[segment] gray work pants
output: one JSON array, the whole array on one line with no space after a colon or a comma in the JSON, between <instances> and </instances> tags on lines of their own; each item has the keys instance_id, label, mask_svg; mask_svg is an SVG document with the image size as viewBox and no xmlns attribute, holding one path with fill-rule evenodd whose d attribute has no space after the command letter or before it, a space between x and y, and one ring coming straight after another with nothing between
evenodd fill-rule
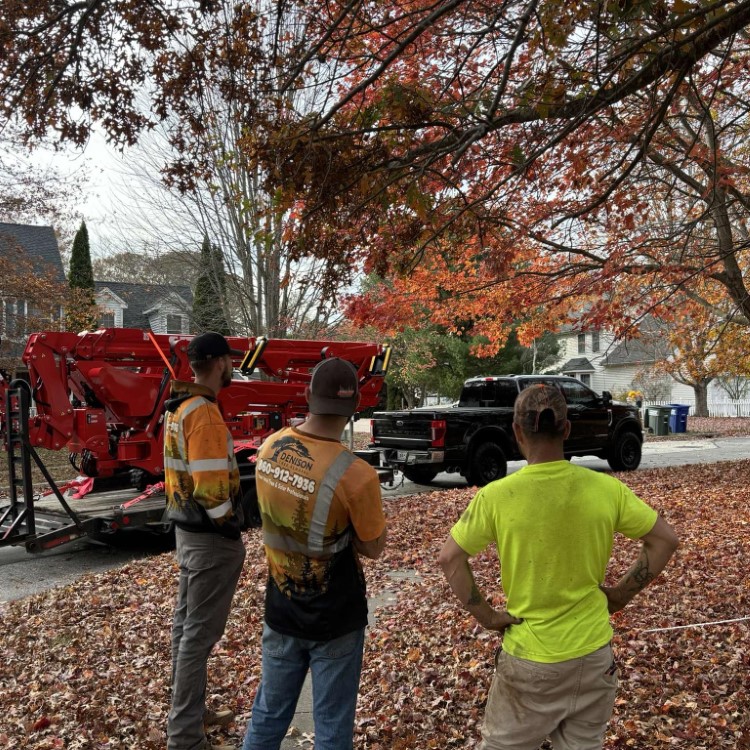
<instances>
[{"instance_id":1,"label":"gray work pants","mask_svg":"<svg viewBox=\"0 0 750 750\"><path fill-rule=\"evenodd\" d=\"M178 594L173 623L172 640L172 703L167 726L167 750L198 750L206 746L203 722L208 657L213 646L223 635L232 600L245 557L245 548L242 540L232 540L215 533L195 533L176 529L176 552L180 569Z\"/></svg>"}]
</instances>

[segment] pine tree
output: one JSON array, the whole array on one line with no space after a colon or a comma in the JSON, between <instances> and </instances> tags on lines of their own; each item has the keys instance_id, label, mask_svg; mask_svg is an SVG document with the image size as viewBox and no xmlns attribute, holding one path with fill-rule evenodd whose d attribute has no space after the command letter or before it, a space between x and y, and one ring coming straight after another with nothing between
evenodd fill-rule
<instances>
[{"instance_id":1,"label":"pine tree","mask_svg":"<svg viewBox=\"0 0 750 750\"><path fill-rule=\"evenodd\" d=\"M224 311L223 302L226 297L226 280L222 252L216 247L212 247L206 235L201 250L201 263L199 276L195 287L193 305L193 320L195 329L199 332L210 330L226 335L231 335L231 330Z\"/></svg>"},{"instance_id":2,"label":"pine tree","mask_svg":"<svg viewBox=\"0 0 750 750\"><path fill-rule=\"evenodd\" d=\"M292 527L295 531L306 534L309 528L309 520L308 516L307 503L304 498L299 498L297 502L295 513L293 518Z\"/></svg>"},{"instance_id":3,"label":"pine tree","mask_svg":"<svg viewBox=\"0 0 750 750\"><path fill-rule=\"evenodd\" d=\"M69 286L73 288L90 289L93 293L94 287L93 272L91 259L88 233L85 221L82 221L80 227L75 236L73 244L70 262L69 281Z\"/></svg>"},{"instance_id":4,"label":"pine tree","mask_svg":"<svg viewBox=\"0 0 750 750\"><path fill-rule=\"evenodd\" d=\"M66 329L75 331L95 329L98 325L98 317L95 299L94 283L88 233L85 221L82 221L79 229L75 236L72 249L68 279L70 291L69 301L66 312Z\"/></svg>"},{"instance_id":5,"label":"pine tree","mask_svg":"<svg viewBox=\"0 0 750 750\"><path fill-rule=\"evenodd\" d=\"M300 589L305 592L313 592L319 590L320 586L317 581L313 571L312 563L310 558L305 558L305 562L302 568L302 571L300 583Z\"/></svg>"}]
</instances>

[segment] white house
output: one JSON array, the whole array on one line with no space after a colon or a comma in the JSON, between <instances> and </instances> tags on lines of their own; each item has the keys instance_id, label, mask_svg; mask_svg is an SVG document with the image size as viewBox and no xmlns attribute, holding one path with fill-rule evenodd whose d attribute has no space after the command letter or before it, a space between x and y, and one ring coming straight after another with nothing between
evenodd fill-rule
<instances>
[{"instance_id":1,"label":"white house","mask_svg":"<svg viewBox=\"0 0 750 750\"><path fill-rule=\"evenodd\" d=\"M99 322L102 327L116 327L139 328L157 333L168 333L185 334L190 333L190 312L192 305L192 293L188 287L166 287L159 285L121 282L95 281L96 304L103 310Z\"/></svg>"},{"instance_id":2,"label":"white house","mask_svg":"<svg viewBox=\"0 0 750 750\"><path fill-rule=\"evenodd\" d=\"M663 394L657 400L676 403L693 403L695 393L691 387L679 383L670 376L656 373L654 365L670 356L668 346L656 326L645 320L642 326L642 335L631 340L617 341L612 333L606 330L596 330L582 331L573 325L564 327L558 337L560 348L558 361L551 369L577 378L597 392L606 390L618 395L638 388L638 381L644 374L651 378ZM726 394L713 382L709 387L709 398L714 391L726 399Z\"/></svg>"}]
</instances>

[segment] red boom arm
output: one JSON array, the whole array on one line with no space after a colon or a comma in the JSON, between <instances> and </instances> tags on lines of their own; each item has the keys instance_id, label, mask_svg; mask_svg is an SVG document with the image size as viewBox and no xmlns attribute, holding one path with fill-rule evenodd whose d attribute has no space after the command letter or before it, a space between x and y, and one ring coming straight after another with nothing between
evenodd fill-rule
<instances>
[{"instance_id":1,"label":"red boom arm","mask_svg":"<svg viewBox=\"0 0 750 750\"><path fill-rule=\"evenodd\" d=\"M78 334L66 332L41 332L30 335L23 357L28 368L33 397L38 414L30 419L30 443L35 447L69 450L82 456L82 473L104 477L124 469L137 468L156 476L162 473L162 433L163 409L173 379L193 380L186 353L191 336L154 334L136 329L112 328ZM338 356L351 362L359 372L362 409L376 405L390 355L389 347L370 343L229 337L230 347L247 352L237 363L248 379L236 379L219 395L219 403L233 438L247 447L257 446L266 435L306 415L305 389L312 369L322 358Z\"/></svg>"}]
</instances>

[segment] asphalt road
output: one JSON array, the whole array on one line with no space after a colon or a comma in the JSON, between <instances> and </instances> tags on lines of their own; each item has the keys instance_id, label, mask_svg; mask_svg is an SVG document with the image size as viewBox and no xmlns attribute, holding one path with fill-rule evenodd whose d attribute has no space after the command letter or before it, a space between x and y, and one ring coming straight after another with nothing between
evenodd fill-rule
<instances>
[{"instance_id":1,"label":"asphalt road","mask_svg":"<svg viewBox=\"0 0 750 750\"><path fill-rule=\"evenodd\" d=\"M750 436L744 437L686 440L675 440L646 442L643 447L643 455L639 470L693 464L710 463L750 458ZM386 488L383 494L385 498L438 489L452 489L466 487L466 482L457 474L440 473L429 486L419 485L406 481L392 489ZM609 471L609 466L605 460L592 457L576 457L571 462L596 470ZM522 460L508 463L508 473L512 473L525 465Z\"/></svg>"},{"instance_id":2,"label":"asphalt road","mask_svg":"<svg viewBox=\"0 0 750 750\"><path fill-rule=\"evenodd\" d=\"M130 536L115 548L82 540L39 555L28 554L23 547L0 548L0 602L21 598L57 586L68 584L87 572L94 572L115 567L129 560L163 552L163 545L151 538ZM694 440L645 442L641 469L735 460L750 457L750 437L738 437ZM466 482L458 475L440 474L429 487L405 481L392 488L386 488L383 493L385 503L396 502L398 497L423 492L466 487ZM574 462L596 470L607 470L608 466L604 460L590 458L575 458ZM510 462L509 473L523 467L524 462Z\"/></svg>"}]
</instances>

